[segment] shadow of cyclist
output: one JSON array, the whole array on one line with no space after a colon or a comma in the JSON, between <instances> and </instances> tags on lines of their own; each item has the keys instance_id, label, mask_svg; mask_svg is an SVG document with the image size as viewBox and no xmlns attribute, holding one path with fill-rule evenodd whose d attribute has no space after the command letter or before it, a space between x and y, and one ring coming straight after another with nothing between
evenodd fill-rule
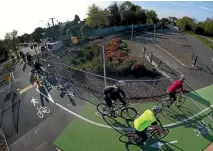
<instances>
[{"instance_id":1,"label":"shadow of cyclist","mask_svg":"<svg viewBox=\"0 0 213 151\"><path fill-rule=\"evenodd\" d=\"M121 134L128 132L130 132L134 129L131 127L127 127L129 126L123 123L121 123L113 118L108 116L102 116L103 120L111 127L116 131Z\"/></svg>"}]
</instances>

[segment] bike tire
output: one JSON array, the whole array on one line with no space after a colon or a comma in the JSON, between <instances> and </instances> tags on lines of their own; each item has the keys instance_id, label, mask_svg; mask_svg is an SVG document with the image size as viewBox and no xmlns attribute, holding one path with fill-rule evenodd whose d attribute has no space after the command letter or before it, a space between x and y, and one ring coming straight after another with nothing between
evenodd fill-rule
<instances>
[{"instance_id":1,"label":"bike tire","mask_svg":"<svg viewBox=\"0 0 213 151\"><path fill-rule=\"evenodd\" d=\"M45 114L46 113L50 113L50 109L46 107L44 107Z\"/></svg>"},{"instance_id":2,"label":"bike tire","mask_svg":"<svg viewBox=\"0 0 213 151\"><path fill-rule=\"evenodd\" d=\"M182 106L180 105L184 104L185 100L186 102L186 97L181 96L181 98L180 96L178 100L176 100L175 105L178 106Z\"/></svg>"},{"instance_id":3,"label":"bike tire","mask_svg":"<svg viewBox=\"0 0 213 151\"><path fill-rule=\"evenodd\" d=\"M168 102L170 100L162 100L158 102L157 106L160 106L158 107L162 108L170 106Z\"/></svg>"},{"instance_id":4,"label":"bike tire","mask_svg":"<svg viewBox=\"0 0 213 151\"><path fill-rule=\"evenodd\" d=\"M122 109L121 113L121 117L127 120L131 120L135 118L137 116L137 112L134 108L130 107L128 107L123 109ZM126 115L128 115L126 114L131 115L127 117Z\"/></svg>"},{"instance_id":5,"label":"bike tire","mask_svg":"<svg viewBox=\"0 0 213 151\"><path fill-rule=\"evenodd\" d=\"M137 134L133 132L128 132L130 133L126 133L124 134L119 137L119 141L120 141L124 143L128 143L137 144L137 142L139 138Z\"/></svg>"},{"instance_id":6,"label":"bike tire","mask_svg":"<svg viewBox=\"0 0 213 151\"><path fill-rule=\"evenodd\" d=\"M44 117L43 113L39 112L37 112L37 115L41 118L43 118Z\"/></svg>"},{"instance_id":7,"label":"bike tire","mask_svg":"<svg viewBox=\"0 0 213 151\"><path fill-rule=\"evenodd\" d=\"M110 112L109 108L106 104L102 103L101 103L97 105L97 109L99 113L101 113L102 116L106 116L106 115L110 114Z\"/></svg>"}]
</instances>

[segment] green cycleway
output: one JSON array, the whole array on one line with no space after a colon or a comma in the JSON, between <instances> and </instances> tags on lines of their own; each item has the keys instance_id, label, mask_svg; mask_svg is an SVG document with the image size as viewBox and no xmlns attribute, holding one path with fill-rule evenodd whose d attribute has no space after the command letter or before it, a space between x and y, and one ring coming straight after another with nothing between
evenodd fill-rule
<instances>
[{"instance_id":1,"label":"green cycleway","mask_svg":"<svg viewBox=\"0 0 213 151\"><path fill-rule=\"evenodd\" d=\"M174 141L178 142L174 144L164 145L161 150L172 150L176 151L180 150L186 150L201 151L209 145L213 140L213 135L212 122L207 115L209 115L212 113L212 109L210 108L201 114L197 114L201 112L201 108L210 107L212 97L209 92L213 92L213 85L205 88L201 89L189 94L190 97L193 98L194 102L187 97L187 99L183 106L178 108L174 105L169 109L164 109L159 117L163 125L168 126L169 128L169 134L165 138L161 140L163 144L164 143ZM148 141L146 146L141 148L137 146L122 143L119 140L120 135L128 129L134 126L132 121L126 121L122 118L118 117L114 119L107 117L98 116L96 113L97 111L95 106L89 103L81 110L80 115L96 123L103 124L107 126L107 128L92 124L79 118L75 118L64 130L53 143L60 148L65 151L76 150L99 151L106 151L110 150L115 151L123 151L127 150L131 151L148 150L159 150L149 146L156 142L150 140ZM131 105L136 108L139 114L143 113L147 109L157 104L157 102L151 102L147 103L138 103ZM196 133L197 126L196 126L199 121L203 121L207 125L210 130L208 134L202 135L197 136L197 131ZM192 119L189 118L195 115L197 115ZM123 128L118 130L117 127ZM184 119L189 119L186 122Z\"/></svg>"}]
</instances>

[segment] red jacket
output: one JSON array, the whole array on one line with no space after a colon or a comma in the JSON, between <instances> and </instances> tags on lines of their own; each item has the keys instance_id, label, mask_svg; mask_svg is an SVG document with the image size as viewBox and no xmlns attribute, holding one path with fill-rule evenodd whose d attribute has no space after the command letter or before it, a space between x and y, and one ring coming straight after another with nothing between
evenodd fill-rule
<instances>
[{"instance_id":1,"label":"red jacket","mask_svg":"<svg viewBox=\"0 0 213 151\"><path fill-rule=\"evenodd\" d=\"M168 88L168 92L170 93L174 93L178 90L181 89L182 92L183 90L183 86L181 81L179 80L177 80L173 82L172 85L171 84Z\"/></svg>"}]
</instances>

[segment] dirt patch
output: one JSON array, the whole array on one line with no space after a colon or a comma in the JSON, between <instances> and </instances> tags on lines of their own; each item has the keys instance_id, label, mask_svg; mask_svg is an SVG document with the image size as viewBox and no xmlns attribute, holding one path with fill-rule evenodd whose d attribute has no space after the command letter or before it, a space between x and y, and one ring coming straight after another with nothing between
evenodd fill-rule
<instances>
[{"instance_id":1,"label":"dirt patch","mask_svg":"<svg viewBox=\"0 0 213 151\"><path fill-rule=\"evenodd\" d=\"M213 151L213 143L212 143L203 151Z\"/></svg>"}]
</instances>

